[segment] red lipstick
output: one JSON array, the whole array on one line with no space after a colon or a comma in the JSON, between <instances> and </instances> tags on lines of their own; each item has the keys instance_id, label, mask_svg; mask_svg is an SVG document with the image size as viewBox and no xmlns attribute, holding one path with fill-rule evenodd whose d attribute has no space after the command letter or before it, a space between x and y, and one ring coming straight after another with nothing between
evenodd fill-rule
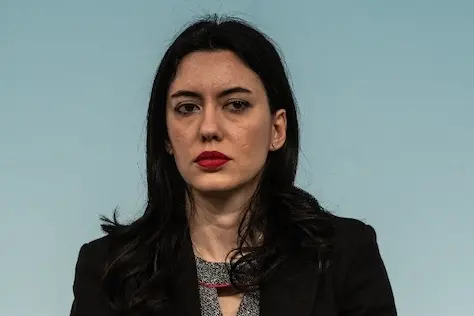
<instances>
[{"instance_id":1,"label":"red lipstick","mask_svg":"<svg viewBox=\"0 0 474 316\"><path fill-rule=\"evenodd\" d=\"M231 159L222 153L217 151L203 151L195 160L195 162L205 169L213 170L217 169L228 162Z\"/></svg>"}]
</instances>

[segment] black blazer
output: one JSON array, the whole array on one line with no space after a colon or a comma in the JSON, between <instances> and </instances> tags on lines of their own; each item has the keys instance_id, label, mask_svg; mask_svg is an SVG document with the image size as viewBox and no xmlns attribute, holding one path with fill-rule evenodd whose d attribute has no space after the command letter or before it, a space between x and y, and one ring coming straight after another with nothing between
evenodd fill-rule
<instances>
[{"instance_id":1,"label":"black blazer","mask_svg":"<svg viewBox=\"0 0 474 316\"><path fill-rule=\"evenodd\" d=\"M320 273L317 264L296 256L286 261L260 289L260 316L393 316L397 315L392 291L383 262L380 256L374 228L357 220L335 217L335 244L330 266L325 272ZM74 298L70 316L113 316L117 315L107 304L100 282L106 260L110 237L104 237L82 246L78 257L73 288ZM175 316L201 316L195 263L191 255L189 260L182 269L183 273L177 278L177 288L180 294L172 305ZM193 253L190 245L188 251Z\"/></svg>"}]
</instances>

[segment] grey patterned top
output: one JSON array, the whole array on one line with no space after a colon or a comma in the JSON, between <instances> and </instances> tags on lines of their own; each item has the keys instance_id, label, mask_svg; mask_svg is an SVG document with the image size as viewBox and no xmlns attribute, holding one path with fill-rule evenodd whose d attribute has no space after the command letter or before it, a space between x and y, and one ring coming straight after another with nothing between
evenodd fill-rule
<instances>
[{"instance_id":1,"label":"grey patterned top","mask_svg":"<svg viewBox=\"0 0 474 316\"><path fill-rule=\"evenodd\" d=\"M218 293L217 291L219 287L224 287L230 284L230 278L229 274L230 264L217 262L219 263L205 261L197 256L196 259L196 264L200 298L201 304L201 316L222 316L218 300ZM242 300L238 311L237 316L259 316L259 291L245 293Z\"/></svg>"}]
</instances>

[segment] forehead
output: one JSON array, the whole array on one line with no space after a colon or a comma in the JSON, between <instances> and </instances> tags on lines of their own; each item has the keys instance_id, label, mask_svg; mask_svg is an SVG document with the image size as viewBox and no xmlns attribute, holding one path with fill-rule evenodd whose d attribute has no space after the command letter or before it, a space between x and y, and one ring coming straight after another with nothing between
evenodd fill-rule
<instances>
[{"instance_id":1,"label":"forehead","mask_svg":"<svg viewBox=\"0 0 474 316\"><path fill-rule=\"evenodd\" d=\"M188 55L179 63L177 70L176 75L170 87L170 93L175 90L182 89L201 90L199 91L210 90L220 90L229 88L229 86L240 86L247 87L253 90L262 90L263 86L259 77L248 67L233 52L227 51L213 51L211 52L195 52Z\"/></svg>"}]
</instances>

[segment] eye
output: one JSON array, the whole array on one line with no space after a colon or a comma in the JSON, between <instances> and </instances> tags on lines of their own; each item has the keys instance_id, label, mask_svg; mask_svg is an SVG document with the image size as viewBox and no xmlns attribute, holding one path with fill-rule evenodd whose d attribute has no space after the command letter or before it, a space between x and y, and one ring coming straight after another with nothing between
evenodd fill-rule
<instances>
[{"instance_id":1,"label":"eye","mask_svg":"<svg viewBox=\"0 0 474 316\"><path fill-rule=\"evenodd\" d=\"M246 101L233 101L229 103L224 106L233 112L241 112L247 109L251 105Z\"/></svg>"},{"instance_id":2,"label":"eye","mask_svg":"<svg viewBox=\"0 0 474 316\"><path fill-rule=\"evenodd\" d=\"M192 103L184 103L186 104L181 104L175 108L176 109L174 110L180 114L186 115L197 111L199 110L198 106Z\"/></svg>"}]
</instances>

